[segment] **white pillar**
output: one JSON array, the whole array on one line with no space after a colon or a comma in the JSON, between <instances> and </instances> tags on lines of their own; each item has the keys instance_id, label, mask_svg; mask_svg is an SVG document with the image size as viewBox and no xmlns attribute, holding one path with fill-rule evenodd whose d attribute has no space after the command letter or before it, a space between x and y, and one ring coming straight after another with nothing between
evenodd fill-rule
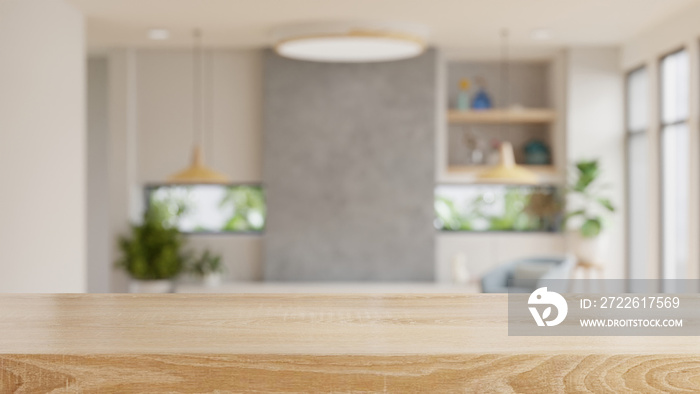
<instances>
[{"instance_id":1,"label":"white pillar","mask_svg":"<svg viewBox=\"0 0 700 394\"><path fill-rule=\"evenodd\" d=\"M0 292L84 292L86 288L86 217L85 122L84 95L85 85L84 24L82 14L62 0L0 0Z\"/></svg>"},{"instance_id":2,"label":"white pillar","mask_svg":"<svg viewBox=\"0 0 700 394\"><path fill-rule=\"evenodd\" d=\"M619 49L606 47L569 48L566 62L567 72L566 155L570 164L585 159L599 159L601 168L601 182L610 186L604 193L617 208L610 227L604 230L603 240L605 252L600 263L604 265L606 279L622 279L626 277L625 216L625 153L623 75L619 68Z\"/></svg>"}]
</instances>

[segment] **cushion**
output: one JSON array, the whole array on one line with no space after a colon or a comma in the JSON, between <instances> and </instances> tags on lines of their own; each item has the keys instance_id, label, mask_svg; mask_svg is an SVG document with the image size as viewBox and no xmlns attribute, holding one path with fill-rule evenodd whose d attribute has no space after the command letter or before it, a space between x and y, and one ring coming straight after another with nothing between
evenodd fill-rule
<instances>
[{"instance_id":1,"label":"cushion","mask_svg":"<svg viewBox=\"0 0 700 394\"><path fill-rule=\"evenodd\" d=\"M517 287L534 289L537 285L538 281L553 268L556 266L556 262L536 261L524 261L519 263L514 267L512 279L512 286Z\"/></svg>"}]
</instances>

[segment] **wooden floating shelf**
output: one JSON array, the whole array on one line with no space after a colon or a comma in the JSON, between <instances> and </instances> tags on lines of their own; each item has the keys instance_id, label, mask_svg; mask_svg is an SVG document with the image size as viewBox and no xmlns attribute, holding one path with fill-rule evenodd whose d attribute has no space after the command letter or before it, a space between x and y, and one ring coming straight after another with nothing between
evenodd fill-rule
<instances>
[{"instance_id":1,"label":"wooden floating shelf","mask_svg":"<svg viewBox=\"0 0 700 394\"><path fill-rule=\"evenodd\" d=\"M531 124L552 123L556 118L556 114L554 110L548 109L531 109L514 109L506 110L500 109L478 110L466 110L468 111L452 110L448 110L448 119L449 123L468 123L491 124L500 124L504 123L515 124Z\"/></svg>"}]
</instances>

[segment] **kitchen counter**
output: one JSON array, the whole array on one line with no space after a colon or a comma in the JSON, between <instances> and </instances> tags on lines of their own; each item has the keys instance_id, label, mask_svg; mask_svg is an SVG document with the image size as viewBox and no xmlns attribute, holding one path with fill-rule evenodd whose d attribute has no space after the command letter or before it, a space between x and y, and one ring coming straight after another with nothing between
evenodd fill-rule
<instances>
[{"instance_id":1,"label":"kitchen counter","mask_svg":"<svg viewBox=\"0 0 700 394\"><path fill-rule=\"evenodd\" d=\"M700 382L700 341L695 337L509 337L507 330L507 296L475 294L350 294L108 295L5 295L0 297L0 392L43 392L57 389L88 392L160 391L169 392L246 391L373 391L486 392L491 391L542 392L599 390L648 392L662 390L698 389Z\"/></svg>"}]
</instances>

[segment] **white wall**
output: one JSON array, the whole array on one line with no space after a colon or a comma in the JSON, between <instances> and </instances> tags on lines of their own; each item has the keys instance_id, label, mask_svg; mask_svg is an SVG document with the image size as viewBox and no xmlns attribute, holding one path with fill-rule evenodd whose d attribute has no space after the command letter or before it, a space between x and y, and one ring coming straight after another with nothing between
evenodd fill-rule
<instances>
[{"instance_id":1,"label":"white wall","mask_svg":"<svg viewBox=\"0 0 700 394\"><path fill-rule=\"evenodd\" d=\"M611 185L605 192L618 209L612 221L612 225L603 234L605 249L601 262L604 266L606 278L625 278L625 226L624 207L625 201L624 138L623 119L624 113L623 90L623 78L619 68L619 50L615 48L571 48L566 51L566 78L567 82L566 103L567 110L566 117L566 146L568 162L573 163L583 159L599 159L602 173L600 182Z\"/></svg>"},{"instance_id":2,"label":"white wall","mask_svg":"<svg viewBox=\"0 0 700 394\"><path fill-rule=\"evenodd\" d=\"M110 257L106 263L101 260L89 264L108 264L111 279L109 291L125 291L127 279L123 272L112 269L111 265L120 253L115 246L116 237L128 231L128 221L138 221L144 208L144 186L150 183L162 183L173 173L189 165L192 146L192 77L192 52L188 50L142 50L120 49L109 51L109 131L110 137L109 158L110 220ZM261 52L252 50L205 50L204 73L204 94L207 105L212 104L205 116L207 129L203 149L207 164L230 177L233 182L261 182L262 161L261 146L262 140L261 119L262 81ZM262 277L262 238L254 235L189 235L188 247L196 251L207 248L221 255L227 267L227 276L233 280L256 280Z\"/></svg>"},{"instance_id":3,"label":"white wall","mask_svg":"<svg viewBox=\"0 0 700 394\"><path fill-rule=\"evenodd\" d=\"M0 0L0 175L3 191L0 196L0 292L82 292L86 290L85 175L84 36L83 17L77 10L60 0Z\"/></svg>"},{"instance_id":4,"label":"white wall","mask_svg":"<svg viewBox=\"0 0 700 394\"><path fill-rule=\"evenodd\" d=\"M620 63L625 70L629 70L638 67L652 59L657 62L661 56L685 46L697 46L697 42L700 37L700 25L698 21L700 17L700 2L669 18L665 21L645 31L629 40L622 46Z\"/></svg>"},{"instance_id":5,"label":"white wall","mask_svg":"<svg viewBox=\"0 0 700 394\"><path fill-rule=\"evenodd\" d=\"M233 182L259 182L262 176L261 143L262 60L260 51L218 51L205 51L203 65L203 93L205 104L209 107L204 114L206 133L203 149L207 164L229 176ZM189 165L191 155L193 126L192 117L193 94L192 85L192 52L187 50L139 50L136 57L139 145L139 181L143 183L162 182L171 174Z\"/></svg>"},{"instance_id":6,"label":"white wall","mask_svg":"<svg viewBox=\"0 0 700 394\"><path fill-rule=\"evenodd\" d=\"M203 94L206 107L204 115L206 133L203 145L206 164L230 177L233 182L260 182L262 178L262 131L261 127L262 85L262 60L260 51L205 50L203 65ZM190 162L193 130L192 113L193 98L192 81L192 52L188 50L139 50L136 57L138 117L138 183L143 184L163 182L169 175L186 167ZM261 278L262 252L261 236L247 235L188 235L189 247L200 250L207 248L221 255L228 269L227 276L233 280L253 280Z\"/></svg>"}]
</instances>

